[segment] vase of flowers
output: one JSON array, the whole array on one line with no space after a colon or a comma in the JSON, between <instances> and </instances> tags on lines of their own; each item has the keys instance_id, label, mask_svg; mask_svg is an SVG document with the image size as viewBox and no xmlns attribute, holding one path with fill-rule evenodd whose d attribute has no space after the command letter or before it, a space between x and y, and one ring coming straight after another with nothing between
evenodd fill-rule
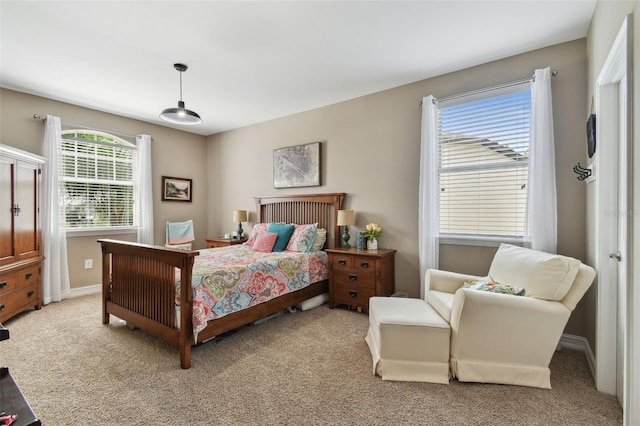
<instances>
[{"instance_id":1,"label":"vase of flowers","mask_svg":"<svg viewBox=\"0 0 640 426\"><path fill-rule=\"evenodd\" d=\"M378 224L374 223L370 223L366 225L366 230L363 235L367 238L367 249L374 250L378 248L378 243L377 238L382 237L382 228Z\"/></svg>"}]
</instances>

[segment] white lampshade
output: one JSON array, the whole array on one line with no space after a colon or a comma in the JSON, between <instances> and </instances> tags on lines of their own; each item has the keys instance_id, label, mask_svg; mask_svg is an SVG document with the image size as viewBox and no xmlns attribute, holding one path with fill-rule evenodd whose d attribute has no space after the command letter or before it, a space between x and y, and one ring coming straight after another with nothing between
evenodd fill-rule
<instances>
[{"instance_id":1,"label":"white lampshade","mask_svg":"<svg viewBox=\"0 0 640 426\"><path fill-rule=\"evenodd\" d=\"M337 225L340 226L350 226L355 224L355 214L354 210L338 210Z\"/></svg>"},{"instance_id":2,"label":"white lampshade","mask_svg":"<svg viewBox=\"0 0 640 426\"><path fill-rule=\"evenodd\" d=\"M233 214L233 222L246 222L247 220L247 211L245 210L235 210Z\"/></svg>"}]
</instances>

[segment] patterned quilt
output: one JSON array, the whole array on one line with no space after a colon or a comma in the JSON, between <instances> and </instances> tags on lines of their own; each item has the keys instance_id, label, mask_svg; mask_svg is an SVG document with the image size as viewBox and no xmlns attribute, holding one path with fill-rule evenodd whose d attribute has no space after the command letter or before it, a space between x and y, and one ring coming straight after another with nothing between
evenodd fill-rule
<instances>
[{"instance_id":1,"label":"patterned quilt","mask_svg":"<svg viewBox=\"0 0 640 426\"><path fill-rule=\"evenodd\" d=\"M328 278L328 256L324 251L305 253L285 251L268 253L256 252L243 245L234 245L228 247L200 250L200 255L195 258L192 276L193 298L193 325L194 337L206 327L208 321L258 304ZM176 272L177 292L179 298L180 274L178 269Z\"/></svg>"}]
</instances>

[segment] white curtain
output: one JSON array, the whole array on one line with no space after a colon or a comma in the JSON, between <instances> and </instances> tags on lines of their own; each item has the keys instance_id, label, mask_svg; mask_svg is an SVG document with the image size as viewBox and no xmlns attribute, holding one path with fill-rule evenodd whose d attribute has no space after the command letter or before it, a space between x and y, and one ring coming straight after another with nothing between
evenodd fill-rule
<instances>
[{"instance_id":1,"label":"white curtain","mask_svg":"<svg viewBox=\"0 0 640 426\"><path fill-rule=\"evenodd\" d=\"M59 117L48 115L45 123L44 146L44 155L47 160L44 172L44 206L41 216L43 220L42 224L43 232L43 253L46 259L43 264L43 304L62 300L70 295L70 286L67 257L67 249L66 232L60 229L59 216L60 194L58 170L59 158L59 140L61 136L61 121Z\"/></svg>"},{"instance_id":2,"label":"white curtain","mask_svg":"<svg viewBox=\"0 0 640 426\"><path fill-rule=\"evenodd\" d=\"M527 216L525 238L530 244L531 248L551 253L556 253L557 247L557 207L553 118L551 86L551 72L550 68L536 70L531 85L531 127L529 155L528 189L527 200Z\"/></svg>"},{"instance_id":3,"label":"white curtain","mask_svg":"<svg viewBox=\"0 0 640 426\"><path fill-rule=\"evenodd\" d=\"M438 267L439 245L437 238L439 230L439 190L438 167L438 156L437 101L432 95L422 99L422 119L420 165L419 198L419 212L418 227L419 241L418 245L420 266L420 297L425 298L424 279L427 269Z\"/></svg>"},{"instance_id":4,"label":"white curtain","mask_svg":"<svg viewBox=\"0 0 640 426\"><path fill-rule=\"evenodd\" d=\"M139 207L138 216L138 225L137 240L139 243L154 244L153 204L152 178L151 145L151 137L145 134L137 135L136 141L137 147L137 165L136 170L138 175L136 180L138 183L138 198L137 202Z\"/></svg>"}]
</instances>

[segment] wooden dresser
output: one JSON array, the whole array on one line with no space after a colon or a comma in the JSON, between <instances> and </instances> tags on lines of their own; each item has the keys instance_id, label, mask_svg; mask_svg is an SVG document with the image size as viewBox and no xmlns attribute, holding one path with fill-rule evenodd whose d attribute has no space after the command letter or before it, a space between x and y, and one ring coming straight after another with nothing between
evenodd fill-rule
<instances>
[{"instance_id":1,"label":"wooden dresser","mask_svg":"<svg viewBox=\"0 0 640 426\"><path fill-rule=\"evenodd\" d=\"M40 206L42 170L45 161L42 157L5 145L0 145L0 323L28 309L41 307L41 268L44 258L42 254L42 241L40 219Z\"/></svg>"},{"instance_id":2,"label":"wooden dresser","mask_svg":"<svg viewBox=\"0 0 640 426\"><path fill-rule=\"evenodd\" d=\"M395 260L394 259L396 250L385 249L371 250L361 250L354 248L325 249L329 256L330 271L329 284L329 307L333 309L334 305L343 304L361 310L368 311L369 298L375 296L390 296L394 291Z\"/></svg>"}]
</instances>

